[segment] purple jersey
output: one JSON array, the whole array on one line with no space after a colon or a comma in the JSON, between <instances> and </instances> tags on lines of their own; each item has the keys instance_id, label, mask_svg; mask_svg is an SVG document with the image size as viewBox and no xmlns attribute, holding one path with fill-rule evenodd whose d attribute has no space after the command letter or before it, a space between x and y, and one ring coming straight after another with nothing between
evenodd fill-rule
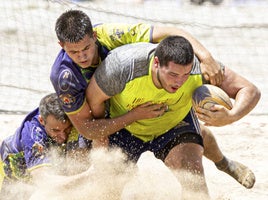
<instances>
[{"instance_id":1,"label":"purple jersey","mask_svg":"<svg viewBox=\"0 0 268 200\"><path fill-rule=\"evenodd\" d=\"M50 79L58 96L62 103L63 108L66 113L70 113L75 111L79 109L83 104L85 100L85 92L87 85L87 79L90 79L95 70L95 68L88 67L86 71L81 68L71 60L71 59L64 50L61 50L56 59L53 65L51 72Z\"/></svg>"},{"instance_id":2,"label":"purple jersey","mask_svg":"<svg viewBox=\"0 0 268 200\"><path fill-rule=\"evenodd\" d=\"M37 108L26 116L21 125L16 131L15 134L10 136L3 141L0 148L1 157L4 162L10 154L16 154L21 152L25 152L24 153L25 162L28 169L29 168L39 165L44 164L49 162L48 158L44 156L44 152L39 152L35 152L36 149L35 146L43 147L47 146L48 137L43 126L39 123L38 119L39 113L39 109Z\"/></svg>"},{"instance_id":3,"label":"purple jersey","mask_svg":"<svg viewBox=\"0 0 268 200\"><path fill-rule=\"evenodd\" d=\"M54 88L62 103L65 113L70 114L74 114L79 111L79 110L86 101L85 95L85 91L87 87L89 81L94 73L97 66L90 66L87 68L81 68L71 60L71 59L64 50L61 50L56 59L53 65L51 70L50 79ZM117 24L99 24L94 26L94 30L98 33L97 34L98 39L96 43L98 47L98 54L102 62L105 59L110 50L125 44L140 42L152 42L152 32L153 28L151 25L142 23L138 24Z\"/></svg>"},{"instance_id":4,"label":"purple jersey","mask_svg":"<svg viewBox=\"0 0 268 200\"><path fill-rule=\"evenodd\" d=\"M81 136L77 134L76 140L68 140L67 144L63 144L59 145L48 136L44 128L40 123L38 119L39 113L39 109L37 108L26 116L21 125L16 131L15 134L8 137L4 140L0 146L0 152L1 158L4 163L5 172L8 176L12 176L21 177L25 176L26 171L41 165L51 165L51 162L49 154L49 149L53 147L54 149L56 148L61 155L66 153L69 150L75 150L76 148L80 148L91 147L91 141L85 139Z\"/></svg>"}]
</instances>

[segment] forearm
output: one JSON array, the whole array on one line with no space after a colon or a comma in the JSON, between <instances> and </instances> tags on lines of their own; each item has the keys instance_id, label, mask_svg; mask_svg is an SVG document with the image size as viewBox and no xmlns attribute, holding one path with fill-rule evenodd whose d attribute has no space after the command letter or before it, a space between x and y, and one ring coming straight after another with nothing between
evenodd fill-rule
<instances>
[{"instance_id":1,"label":"forearm","mask_svg":"<svg viewBox=\"0 0 268 200\"><path fill-rule=\"evenodd\" d=\"M211 54L200 42L191 35L188 33L184 31L180 30L181 36L185 37L192 45L195 54L202 63L205 60L213 60L214 62L214 59L213 59Z\"/></svg>"},{"instance_id":2,"label":"forearm","mask_svg":"<svg viewBox=\"0 0 268 200\"><path fill-rule=\"evenodd\" d=\"M86 122L83 127L85 127L84 129L80 129L79 132L87 138L93 140L97 139L98 140L106 137L122 129L128 125L129 125L137 120L134 115L130 114L132 113L130 112L123 115L115 118L101 119L96 119L89 121Z\"/></svg>"},{"instance_id":3,"label":"forearm","mask_svg":"<svg viewBox=\"0 0 268 200\"><path fill-rule=\"evenodd\" d=\"M77 127L78 132L84 136L86 138L91 140L100 139L104 138L120 130L121 129L137 120L137 119L134 114L134 113L129 112L121 116L111 119L110 118L106 119L96 119L88 120L90 119L84 120L80 120L79 122L75 122L74 126Z\"/></svg>"},{"instance_id":4,"label":"forearm","mask_svg":"<svg viewBox=\"0 0 268 200\"><path fill-rule=\"evenodd\" d=\"M181 29L173 27L165 27L155 26L153 32L153 42L155 43L159 43L161 40L170 35L178 35L184 37L189 40L189 41L192 45L195 53L201 62L204 60L210 59L214 60L212 57L212 56L208 50L197 40L189 33Z\"/></svg>"},{"instance_id":5,"label":"forearm","mask_svg":"<svg viewBox=\"0 0 268 200\"><path fill-rule=\"evenodd\" d=\"M233 122L234 122L242 118L254 109L258 102L261 96L261 92L260 91L257 87L253 86L249 88L244 88L240 90L237 94L235 98L234 106L232 110L232 112L233 114L231 118Z\"/></svg>"}]
</instances>

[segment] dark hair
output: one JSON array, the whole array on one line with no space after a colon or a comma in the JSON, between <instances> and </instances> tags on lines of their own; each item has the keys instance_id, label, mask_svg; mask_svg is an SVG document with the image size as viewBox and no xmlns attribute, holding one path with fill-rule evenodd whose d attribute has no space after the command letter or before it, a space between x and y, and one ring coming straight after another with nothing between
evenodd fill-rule
<instances>
[{"instance_id":1,"label":"dark hair","mask_svg":"<svg viewBox=\"0 0 268 200\"><path fill-rule=\"evenodd\" d=\"M84 13L83 11L77 10L70 10L65 12L58 18L56 22L55 29L57 37L60 42L65 42L76 43L83 39L87 34L91 37L93 36L93 28L89 16Z\"/></svg>"},{"instance_id":2,"label":"dark hair","mask_svg":"<svg viewBox=\"0 0 268 200\"><path fill-rule=\"evenodd\" d=\"M179 36L168 36L160 42L155 51L155 56L159 57L160 66L167 66L170 61L174 62L174 63L182 65L186 65L192 62L194 57L194 53L193 48L189 41L183 37Z\"/></svg>"},{"instance_id":3,"label":"dark hair","mask_svg":"<svg viewBox=\"0 0 268 200\"><path fill-rule=\"evenodd\" d=\"M45 121L49 115L53 115L56 119L61 121L64 122L68 120L69 120L67 115L65 113L62 107L61 106L59 99L56 93L51 93L42 98L39 105L39 110L40 114Z\"/></svg>"}]
</instances>

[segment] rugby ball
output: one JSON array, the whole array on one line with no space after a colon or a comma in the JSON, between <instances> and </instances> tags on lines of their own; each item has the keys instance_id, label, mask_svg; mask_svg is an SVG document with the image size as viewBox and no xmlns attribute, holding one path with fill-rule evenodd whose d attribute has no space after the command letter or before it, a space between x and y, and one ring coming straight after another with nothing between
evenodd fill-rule
<instances>
[{"instance_id":1,"label":"rugby ball","mask_svg":"<svg viewBox=\"0 0 268 200\"><path fill-rule=\"evenodd\" d=\"M215 104L221 105L225 107L230 110L233 106L231 101L229 97L226 93L225 91L224 91L220 88L216 86L208 84L204 84L196 89L193 94L192 96L192 100L193 108L196 109L196 107L200 107L206 109L210 109L211 106Z\"/></svg>"}]
</instances>

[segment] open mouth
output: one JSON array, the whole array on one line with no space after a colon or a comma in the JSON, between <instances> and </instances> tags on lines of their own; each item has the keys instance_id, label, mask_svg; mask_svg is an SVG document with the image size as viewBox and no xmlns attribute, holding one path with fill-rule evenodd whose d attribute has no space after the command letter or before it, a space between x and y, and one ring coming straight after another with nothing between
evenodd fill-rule
<instances>
[{"instance_id":1,"label":"open mouth","mask_svg":"<svg viewBox=\"0 0 268 200\"><path fill-rule=\"evenodd\" d=\"M175 87L171 87L172 91L176 91L180 88L177 86Z\"/></svg>"}]
</instances>

